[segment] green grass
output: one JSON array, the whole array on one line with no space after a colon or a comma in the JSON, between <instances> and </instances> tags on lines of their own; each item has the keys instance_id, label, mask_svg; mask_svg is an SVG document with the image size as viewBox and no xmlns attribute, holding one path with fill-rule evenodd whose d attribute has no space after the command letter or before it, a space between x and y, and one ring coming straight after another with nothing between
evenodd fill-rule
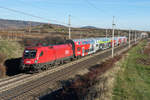
<instances>
[{"instance_id":1,"label":"green grass","mask_svg":"<svg viewBox=\"0 0 150 100\"><path fill-rule=\"evenodd\" d=\"M140 53L140 52L143 48L146 43L146 41L144 41L137 46L133 48L129 51L129 55L124 61L122 64L121 68L122 70L118 73L117 78L115 84L115 86L113 90L113 100L150 100L150 66L142 65L137 63L137 59L140 58L146 58L149 56Z\"/></svg>"}]
</instances>

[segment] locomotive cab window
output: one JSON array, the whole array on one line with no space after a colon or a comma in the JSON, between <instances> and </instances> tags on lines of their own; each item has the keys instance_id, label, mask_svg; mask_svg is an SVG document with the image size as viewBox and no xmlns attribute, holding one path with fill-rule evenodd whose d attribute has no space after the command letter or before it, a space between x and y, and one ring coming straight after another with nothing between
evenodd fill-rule
<instances>
[{"instance_id":1,"label":"locomotive cab window","mask_svg":"<svg viewBox=\"0 0 150 100\"><path fill-rule=\"evenodd\" d=\"M35 58L36 54L37 51L35 50L25 50L24 53L24 58L29 58L27 59Z\"/></svg>"},{"instance_id":2,"label":"locomotive cab window","mask_svg":"<svg viewBox=\"0 0 150 100\"><path fill-rule=\"evenodd\" d=\"M43 51L42 52L41 50L40 57L43 56Z\"/></svg>"}]
</instances>

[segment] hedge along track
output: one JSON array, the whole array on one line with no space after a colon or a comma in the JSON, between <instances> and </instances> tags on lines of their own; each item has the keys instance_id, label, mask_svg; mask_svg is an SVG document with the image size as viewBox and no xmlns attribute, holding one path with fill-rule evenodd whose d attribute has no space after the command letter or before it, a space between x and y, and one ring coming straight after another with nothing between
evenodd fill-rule
<instances>
[{"instance_id":1,"label":"hedge along track","mask_svg":"<svg viewBox=\"0 0 150 100\"><path fill-rule=\"evenodd\" d=\"M62 66L57 67L50 70L33 75L30 77L25 78L12 83L5 86L0 87L1 95L0 93L0 98L3 99L17 99L26 98L26 99L30 97L32 98L33 95L38 94L43 91L50 87L50 86L55 85L58 80L62 80L68 78L68 76L72 76L78 70L83 68L87 68L93 65L98 61L96 60L107 58L110 54L111 56L111 49L109 49L95 54L91 56L88 56L76 61L74 61L70 63L66 64ZM126 46L121 46L123 47L118 47L117 52L123 48Z\"/></svg>"}]
</instances>

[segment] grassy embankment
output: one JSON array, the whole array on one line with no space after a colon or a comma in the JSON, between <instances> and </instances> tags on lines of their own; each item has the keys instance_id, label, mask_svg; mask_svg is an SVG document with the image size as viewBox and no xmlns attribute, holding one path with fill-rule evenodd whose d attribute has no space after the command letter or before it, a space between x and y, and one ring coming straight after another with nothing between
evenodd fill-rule
<instances>
[{"instance_id":1,"label":"grassy embankment","mask_svg":"<svg viewBox=\"0 0 150 100\"><path fill-rule=\"evenodd\" d=\"M150 55L147 54L150 54L150 44L148 49L148 46L145 50L144 48L146 44L146 41L145 41L141 43L140 44L129 51L128 56L124 61L121 66L121 68L122 70L118 73L117 77L113 91L113 100L150 100L150 63L147 62L150 62Z\"/></svg>"},{"instance_id":2,"label":"grassy embankment","mask_svg":"<svg viewBox=\"0 0 150 100\"><path fill-rule=\"evenodd\" d=\"M5 64L7 60L8 60L12 61L9 59L17 58L22 56L23 49L23 45L22 47L18 42L12 41L7 41L3 40L5 41L0 41L0 77L5 77L6 75L6 70L7 66ZM12 67L14 67L13 65Z\"/></svg>"}]
</instances>

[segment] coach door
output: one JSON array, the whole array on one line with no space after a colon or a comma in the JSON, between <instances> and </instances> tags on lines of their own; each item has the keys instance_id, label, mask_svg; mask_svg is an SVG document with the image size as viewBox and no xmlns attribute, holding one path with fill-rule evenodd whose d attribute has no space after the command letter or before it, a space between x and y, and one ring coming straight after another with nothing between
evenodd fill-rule
<instances>
[{"instance_id":1,"label":"coach door","mask_svg":"<svg viewBox=\"0 0 150 100\"><path fill-rule=\"evenodd\" d=\"M82 51L82 56L84 56L84 53L85 51L83 46Z\"/></svg>"}]
</instances>

